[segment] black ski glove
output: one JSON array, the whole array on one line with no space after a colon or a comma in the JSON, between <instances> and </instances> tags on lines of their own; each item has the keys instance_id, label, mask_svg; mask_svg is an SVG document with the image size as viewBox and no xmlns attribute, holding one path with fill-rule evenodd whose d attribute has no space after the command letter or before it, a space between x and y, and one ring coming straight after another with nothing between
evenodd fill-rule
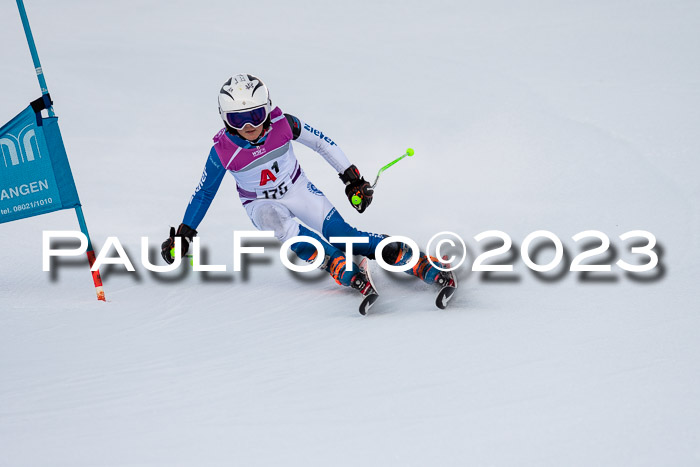
<instances>
[{"instance_id":1,"label":"black ski glove","mask_svg":"<svg viewBox=\"0 0 700 467\"><path fill-rule=\"evenodd\" d=\"M193 238L197 235L197 231L184 224L180 224L176 232L174 227L170 227L170 231L169 238L162 243L161 250L161 254L166 263L171 264L174 262L174 258L172 257L171 252L175 245L175 237L181 237L181 258L185 255L189 249L189 245Z\"/></svg>"},{"instance_id":2,"label":"black ski glove","mask_svg":"<svg viewBox=\"0 0 700 467\"><path fill-rule=\"evenodd\" d=\"M346 186L345 192L352 206L360 213L364 212L367 207L371 204L373 195L373 189L370 185L360 174L355 165L352 165L339 176L340 178Z\"/></svg>"}]
</instances>

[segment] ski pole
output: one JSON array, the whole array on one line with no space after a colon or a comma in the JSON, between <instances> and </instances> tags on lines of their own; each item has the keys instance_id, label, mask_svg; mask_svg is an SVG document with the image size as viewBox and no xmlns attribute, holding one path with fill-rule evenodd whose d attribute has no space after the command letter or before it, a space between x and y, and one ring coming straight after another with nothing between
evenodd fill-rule
<instances>
[{"instance_id":1,"label":"ski pole","mask_svg":"<svg viewBox=\"0 0 700 467\"><path fill-rule=\"evenodd\" d=\"M373 184L370 186L373 190L376 186L380 176L384 171L392 166L407 156L413 156L415 152L412 148L408 148L404 154L382 167L378 172ZM359 205L362 201L360 197L356 195L354 195L351 200L354 205Z\"/></svg>"}]
</instances>

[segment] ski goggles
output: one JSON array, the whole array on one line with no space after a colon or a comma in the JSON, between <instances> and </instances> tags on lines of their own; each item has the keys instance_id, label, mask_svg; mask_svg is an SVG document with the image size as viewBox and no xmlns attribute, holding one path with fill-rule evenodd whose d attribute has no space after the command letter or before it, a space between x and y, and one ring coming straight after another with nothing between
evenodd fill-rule
<instances>
[{"instance_id":1,"label":"ski goggles","mask_svg":"<svg viewBox=\"0 0 700 467\"><path fill-rule=\"evenodd\" d=\"M249 124L256 127L264 123L267 117L267 110L265 105L264 106L250 110L241 112L230 112L225 114L227 123L236 130L241 130L245 125Z\"/></svg>"}]
</instances>

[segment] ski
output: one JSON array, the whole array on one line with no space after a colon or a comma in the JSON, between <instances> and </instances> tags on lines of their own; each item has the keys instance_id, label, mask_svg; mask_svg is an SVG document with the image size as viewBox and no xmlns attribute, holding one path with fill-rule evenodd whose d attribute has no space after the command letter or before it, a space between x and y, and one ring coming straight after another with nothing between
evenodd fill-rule
<instances>
[{"instance_id":1,"label":"ski","mask_svg":"<svg viewBox=\"0 0 700 467\"><path fill-rule=\"evenodd\" d=\"M435 303L438 308L442 309L446 309L448 303L453 296L457 288L457 281L453 271L440 271L437 282L440 289L437 295ZM450 264L442 264L449 268Z\"/></svg>"},{"instance_id":2,"label":"ski","mask_svg":"<svg viewBox=\"0 0 700 467\"><path fill-rule=\"evenodd\" d=\"M379 297L371 277L368 260L367 258L363 258L361 262L360 262L358 274L353 279L352 287L358 290L364 297L359 307L359 313L364 316L369 310L378 298Z\"/></svg>"},{"instance_id":3,"label":"ski","mask_svg":"<svg viewBox=\"0 0 700 467\"><path fill-rule=\"evenodd\" d=\"M359 313L364 316L369 310L374 303L378 299L379 295L375 292L369 294L365 296L360 305L359 309Z\"/></svg>"}]
</instances>

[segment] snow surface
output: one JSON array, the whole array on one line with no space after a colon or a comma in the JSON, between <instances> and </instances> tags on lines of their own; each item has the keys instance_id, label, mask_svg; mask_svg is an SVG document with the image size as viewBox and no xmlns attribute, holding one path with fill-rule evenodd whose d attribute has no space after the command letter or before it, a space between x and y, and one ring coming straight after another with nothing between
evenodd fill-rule
<instances>
[{"instance_id":1,"label":"snow surface","mask_svg":"<svg viewBox=\"0 0 700 467\"><path fill-rule=\"evenodd\" d=\"M700 315L698 311L700 98L700 3L676 0L393 2L106 2L27 0L27 8L93 241L99 248L110 235L120 238L138 271L129 274L120 267L102 268L108 303L97 303L85 261L61 259L50 274L41 271L41 231L78 229L72 210L0 225L0 466L473 465L700 465ZM318 272L296 277L281 266L273 243L267 243L268 261L253 261L246 274L232 272L232 230L252 230L228 176L199 230L210 263L228 265L228 273L195 274L185 268L168 276L151 274L140 265L140 236L151 238L153 260L169 226L178 224L200 175L213 136L220 127L215 95L225 78L239 71L260 75L271 89L273 102L329 134L368 177L410 145L417 154L384 173L372 206L362 215L353 212L332 169L316 154L297 145L304 170L352 224L371 231L408 235L424 246L432 234L449 229L466 239L471 257L459 271L461 288L446 311L436 309L428 286L374 269L382 297L367 318L356 313L358 297ZM514 273L485 276L469 270L472 259L485 247L472 237L491 228L509 233L517 249L529 232L546 228L564 240L569 260L583 249L570 238L582 230L599 229L611 238L616 254L596 259L637 261L619 235L639 228L657 236L662 263L652 274L629 276L614 266L612 273L582 275L560 268L541 277L530 272L513 249ZM6 122L40 94L14 2L0 4L0 121ZM537 262L546 263L553 250L544 248Z\"/></svg>"}]
</instances>

